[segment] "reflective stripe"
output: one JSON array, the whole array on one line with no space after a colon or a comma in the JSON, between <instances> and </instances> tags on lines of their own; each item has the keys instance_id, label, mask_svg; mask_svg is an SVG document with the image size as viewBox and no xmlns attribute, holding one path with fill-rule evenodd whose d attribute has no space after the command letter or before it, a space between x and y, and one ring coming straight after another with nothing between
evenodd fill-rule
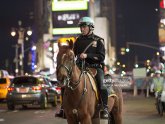
<instances>
[{"instance_id":1,"label":"reflective stripe","mask_svg":"<svg viewBox=\"0 0 165 124\"><path fill-rule=\"evenodd\" d=\"M158 78L153 78L154 88L155 91L159 92L163 90L163 88L164 78L162 77Z\"/></svg>"}]
</instances>

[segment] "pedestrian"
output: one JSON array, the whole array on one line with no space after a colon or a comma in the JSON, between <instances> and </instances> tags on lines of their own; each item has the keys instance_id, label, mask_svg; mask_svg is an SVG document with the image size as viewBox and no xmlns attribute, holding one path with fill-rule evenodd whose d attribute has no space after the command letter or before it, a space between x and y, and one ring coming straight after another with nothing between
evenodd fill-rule
<instances>
[{"instance_id":1,"label":"pedestrian","mask_svg":"<svg viewBox=\"0 0 165 124\"><path fill-rule=\"evenodd\" d=\"M150 91L155 93L155 98L157 98L159 93L160 93L164 90L165 84L165 80L163 76L161 76L161 72L162 71L159 70L155 71L155 76L153 77L151 86Z\"/></svg>"},{"instance_id":2,"label":"pedestrian","mask_svg":"<svg viewBox=\"0 0 165 124\"><path fill-rule=\"evenodd\" d=\"M108 109L107 105L108 99L108 94L107 89L104 85L103 87L104 71L103 71L105 56L105 52L104 39L98 36L93 33L94 29L94 21L89 17L82 17L79 21L78 25L79 25L81 33L77 39L74 44L74 52L77 57L77 65L82 66L84 61L85 68L86 67L94 68L98 71L97 72L96 76L95 76L98 88L99 89L103 104L103 115L101 115L105 118L108 117Z\"/></svg>"}]
</instances>

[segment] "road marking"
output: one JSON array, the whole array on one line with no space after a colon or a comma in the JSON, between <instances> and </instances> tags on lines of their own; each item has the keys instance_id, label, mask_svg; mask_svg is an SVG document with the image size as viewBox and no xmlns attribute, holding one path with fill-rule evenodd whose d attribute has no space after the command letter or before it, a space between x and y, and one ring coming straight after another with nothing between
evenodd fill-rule
<instances>
[{"instance_id":1,"label":"road marking","mask_svg":"<svg viewBox=\"0 0 165 124\"><path fill-rule=\"evenodd\" d=\"M41 110L40 111L36 111L33 113L38 114L42 114L46 112Z\"/></svg>"},{"instance_id":2,"label":"road marking","mask_svg":"<svg viewBox=\"0 0 165 124\"><path fill-rule=\"evenodd\" d=\"M0 122L6 121L2 118L0 118Z\"/></svg>"},{"instance_id":3,"label":"road marking","mask_svg":"<svg viewBox=\"0 0 165 124\"><path fill-rule=\"evenodd\" d=\"M5 112L7 110L0 110L0 112Z\"/></svg>"}]
</instances>

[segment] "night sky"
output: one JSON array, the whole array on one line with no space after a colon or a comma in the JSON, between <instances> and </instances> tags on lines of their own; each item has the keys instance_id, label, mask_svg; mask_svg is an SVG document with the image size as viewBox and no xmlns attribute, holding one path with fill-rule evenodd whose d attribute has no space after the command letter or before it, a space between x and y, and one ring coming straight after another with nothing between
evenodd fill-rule
<instances>
[{"instance_id":1,"label":"night sky","mask_svg":"<svg viewBox=\"0 0 165 124\"><path fill-rule=\"evenodd\" d=\"M20 20L22 21L22 25L26 27L27 26L32 25L32 20L30 17L30 13L32 12L33 6L32 1L34 0L1 0L0 9L0 46L0 65L0 69L14 70L13 69L13 68L14 67L10 66L14 64L13 61L15 54L15 50L12 46L17 42L17 38L15 37L16 38L11 37L10 32L11 32L11 28L13 27L17 28L18 26L18 20Z\"/></svg>"},{"instance_id":2,"label":"night sky","mask_svg":"<svg viewBox=\"0 0 165 124\"><path fill-rule=\"evenodd\" d=\"M118 48L125 46L125 41L132 42L136 42L145 43L153 45L158 44L158 39L157 24L159 20L158 18L158 14L159 12L154 10L159 7L159 0L117 0L117 42ZM22 20L23 24L23 26L29 26L33 25L33 20L34 19L30 18L30 13L33 12L33 0L1 0L0 9L0 54L0 69L6 69L6 66L8 66L7 70L11 70L13 67L10 65L14 64L13 61L15 55L15 51L12 47L12 45L14 45L17 40L16 38L11 37L10 33L12 27L17 27L18 25L18 20ZM139 55L139 59L143 60L147 56L154 53L153 52L152 50L146 50L143 48L138 48L138 50L135 49L134 50L132 54L134 56L135 54ZM123 61L127 61L127 59L126 58L122 56Z\"/></svg>"},{"instance_id":3,"label":"night sky","mask_svg":"<svg viewBox=\"0 0 165 124\"><path fill-rule=\"evenodd\" d=\"M149 48L130 45L130 53L125 55L126 56L120 55L119 54L119 49L122 47L126 47L126 42L131 42L145 44L157 47L159 43L158 38L159 10L157 12L157 9L159 9L159 0L118 0L117 3L117 42L119 59L125 64L129 65L134 64L133 62L135 58L135 56L138 56L138 60L140 63L144 63L144 60L148 59L152 59L154 55L157 51Z\"/></svg>"}]
</instances>

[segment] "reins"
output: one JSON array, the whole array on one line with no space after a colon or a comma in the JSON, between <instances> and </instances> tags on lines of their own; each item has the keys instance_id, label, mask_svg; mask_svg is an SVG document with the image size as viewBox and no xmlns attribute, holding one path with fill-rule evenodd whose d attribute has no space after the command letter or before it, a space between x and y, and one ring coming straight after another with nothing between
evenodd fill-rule
<instances>
[{"instance_id":1,"label":"reins","mask_svg":"<svg viewBox=\"0 0 165 124\"><path fill-rule=\"evenodd\" d=\"M75 82L72 81L72 84L71 84L71 75L72 75L72 70L73 69L72 66L69 68L66 65L63 65L62 64L58 67L58 70L59 68L64 67L67 70L67 73L68 73L67 77L64 79L64 84L66 86L72 90L74 90L78 88L78 85L80 84L80 81L82 76L85 75L86 72L85 71L81 71L81 74L79 75L79 79ZM86 83L85 83L85 88L86 88ZM85 81L86 82L86 81Z\"/></svg>"},{"instance_id":2,"label":"reins","mask_svg":"<svg viewBox=\"0 0 165 124\"><path fill-rule=\"evenodd\" d=\"M84 54L87 50L95 41L93 41L89 44L88 45L84 50L83 52Z\"/></svg>"}]
</instances>

